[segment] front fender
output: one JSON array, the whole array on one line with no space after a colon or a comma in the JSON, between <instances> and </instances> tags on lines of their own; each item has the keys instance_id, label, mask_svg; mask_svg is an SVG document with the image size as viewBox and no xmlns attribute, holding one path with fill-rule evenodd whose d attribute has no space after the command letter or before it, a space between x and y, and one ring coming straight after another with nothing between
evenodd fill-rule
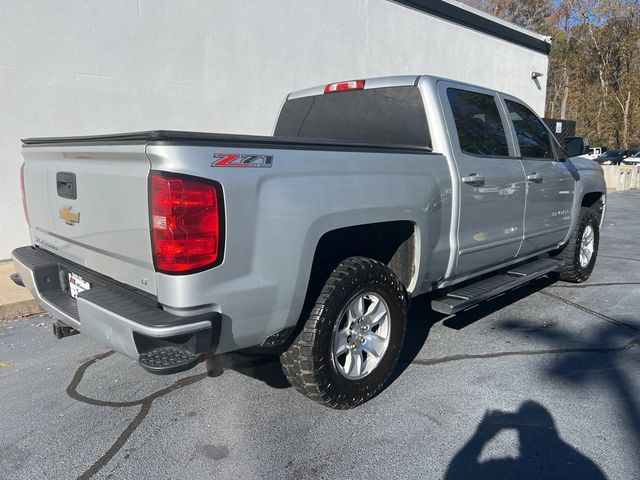
<instances>
[{"instance_id":1,"label":"front fender","mask_svg":"<svg viewBox=\"0 0 640 480\"><path fill-rule=\"evenodd\" d=\"M606 209L606 201L607 189L603 171L601 166L594 161L578 157L567 160L572 166L577 175L572 215L571 227L567 235L562 243L563 246L568 242L577 224L582 206L583 199L587 194L594 193L601 193L604 205L603 214L601 220L601 226L603 225L604 217L604 213Z\"/></svg>"}]
</instances>

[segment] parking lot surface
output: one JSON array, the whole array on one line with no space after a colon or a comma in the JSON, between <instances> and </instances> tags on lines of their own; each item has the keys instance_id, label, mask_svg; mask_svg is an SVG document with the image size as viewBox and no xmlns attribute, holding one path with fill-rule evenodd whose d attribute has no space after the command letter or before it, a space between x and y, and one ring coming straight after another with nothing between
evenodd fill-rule
<instances>
[{"instance_id":1,"label":"parking lot surface","mask_svg":"<svg viewBox=\"0 0 640 480\"><path fill-rule=\"evenodd\" d=\"M640 230L640 192L610 194L598 261L590 281L582 285L554 283L545 278L450 319L429 310L429 297L416 298L412 306L406 346L392 384L378 397L353 411L333 411L305 399L288 386L275 356L256 353L223 357L216 378L207 377L202 366L180 375L157 377L142 371L134 361L100 348L80 334L58 341L50 334L52 318L45 316L11 320L0 325L0 479L119 478L123 479L174 478L335 478L354 479L395 478L438 479L554 478L623 479L640 478Z\"/></svg>"}]
</instances>

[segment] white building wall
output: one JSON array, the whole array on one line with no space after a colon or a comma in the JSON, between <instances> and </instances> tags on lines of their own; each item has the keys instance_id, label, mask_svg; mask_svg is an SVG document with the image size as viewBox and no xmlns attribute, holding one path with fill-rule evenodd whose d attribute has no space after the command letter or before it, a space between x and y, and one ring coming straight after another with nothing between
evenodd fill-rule
<instances>
[{"instance_id":1,"label":"white building wall","mask_svg":"<svg viewBox=\"0 0 640 480\"><path fill-rule=\"evenodd\" d=\"M530 78L531 71L547 72L547 56L384 0L93 0L89 2L81 0L5 0L0 18L0 232L0 259L9 257L12 248L29 243L19 193L20 139L31 136L77 135L154 129L168 129L269 134L284 96L291 91L336 80L408 73L440 75L499 89L521 97L541 113L544 108L544 87L538 89Z\"/></svg>"},{"instance_id":2,"label":"white building wall","mask_svg":"<svg viewBox=\"0 0 640 480\"><path fill-rule=\"evenodd\" d=\"M523 47L408 8L402 8L391 2L383 0L369 0L368 17L367 76L412 73L426 73L487 87L509 93L525 101L542 116L544 112L546 93L546 76L537 84L531 77L532 72L548 73L548 56Z\"/></svg>"}]
</instances>

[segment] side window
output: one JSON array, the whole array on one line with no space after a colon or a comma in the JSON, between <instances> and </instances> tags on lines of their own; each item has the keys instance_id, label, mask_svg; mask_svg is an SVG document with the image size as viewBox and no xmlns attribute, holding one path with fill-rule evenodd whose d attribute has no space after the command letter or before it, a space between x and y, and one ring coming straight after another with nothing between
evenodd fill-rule
<instances>
[{"instance_id":1,"label":"side window","mask_svg":"<svg viewBox=\"0 0 640 480\"><path fill-rule=\"evenodd\" d=\"M451 88L446 91L451 107L461 148L463 152L473 155L482 156L508 156L509 154L505 129L501 119L495 97L489 95Z\"/></svg>"},{"instance_id":2,"label":"side window","mask_svg":"<svg viewBox=\"0 0 640 480\"><path fill-rule=\"evenodd\" d=\"M522 105L513 101L507 100L506 103L519 143L522 158L543 159L555 159L552 144L552 140L548 131L534 113Z\"/></svg>"}]
</instances>

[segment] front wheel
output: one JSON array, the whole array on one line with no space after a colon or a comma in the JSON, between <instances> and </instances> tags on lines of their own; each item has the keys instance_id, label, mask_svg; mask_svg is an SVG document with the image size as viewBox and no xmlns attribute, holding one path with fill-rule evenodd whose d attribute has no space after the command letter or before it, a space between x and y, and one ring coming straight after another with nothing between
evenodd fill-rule
<instances>
[{"instance_id":1,"label":"front wheel","mask_svg":"<svg viewBox=\"0 0 640 480\"><path fill-rule=\"evenodd\" d=\"M404 339L408 302L408 297L404 287L390 269L380 262L362 257L352 257L340 263L327 281L301 333L287 351L282 354L281 361L284 372L292 386L307 397L336 409L352 408L369 400L384 388L397 362Z\"/></svg>"},{"instance_id":2,"label":"front wheel","mask_svg":"<svg viewBox=\"0 0 640 480\"><path fill-rule=\"evenodd\" d=\"M592 272L596 262L599 244L599 224L598 217L592 209L582 207L580 215L575 229L568 243L558 254L556 258L564 261L564 266L558 271L560 280L575 283L580 283L588 280Z\"/></svg>"}]
</instances>

